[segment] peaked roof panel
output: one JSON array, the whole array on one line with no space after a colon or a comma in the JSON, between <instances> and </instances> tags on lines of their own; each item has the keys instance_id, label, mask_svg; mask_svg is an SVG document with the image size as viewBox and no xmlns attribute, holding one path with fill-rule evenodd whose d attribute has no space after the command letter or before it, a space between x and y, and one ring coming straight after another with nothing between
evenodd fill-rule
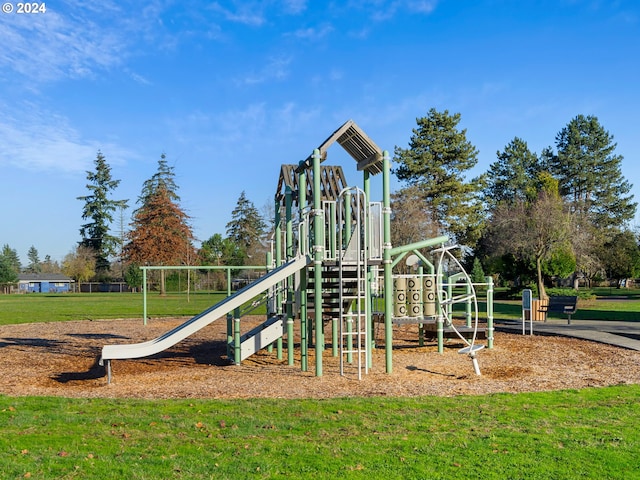
<instances>
[{"instance_id":1,"label":"peaked roof panel","mask_svg":"<svg viewBox=\"0 0 640 480\"><path fill-rule=\"evenodd\" d=\"M321 157L321 161L326 160L327 150L332 144L336 142L342 146L345 150L357 163L358 170L364 170L374 175L382 172L382 151L360 128L353 120L349 120L334 132L318 147ZM312 156L310 156L304 161L303 168L310 168L312 164Z\"/></svg>"}]
</instances>

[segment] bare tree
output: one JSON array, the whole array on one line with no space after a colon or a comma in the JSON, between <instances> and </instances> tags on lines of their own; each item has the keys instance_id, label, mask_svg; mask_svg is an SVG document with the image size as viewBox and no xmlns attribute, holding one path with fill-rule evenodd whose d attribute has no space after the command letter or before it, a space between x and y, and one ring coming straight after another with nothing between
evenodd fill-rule
<instances>
[{"instance_id":1,"label":"bare tree","mask_svg":"<svg viewBox=\"0 0 640 480\"><path fill-rule=\"evenodd\" d=\"M519 259L533 261L536 267L538 292L541 299L547 298L543 280L543 262L551 257L554 251L568 246L571 232L571 217L559 195L543 190L538 194L538 198L532 202L519 201L509 204L500 204L495 210L489 225L490 230L489 241L491 250L496 254L500 255L510 253Z\"/></svg>"}]
</instances>

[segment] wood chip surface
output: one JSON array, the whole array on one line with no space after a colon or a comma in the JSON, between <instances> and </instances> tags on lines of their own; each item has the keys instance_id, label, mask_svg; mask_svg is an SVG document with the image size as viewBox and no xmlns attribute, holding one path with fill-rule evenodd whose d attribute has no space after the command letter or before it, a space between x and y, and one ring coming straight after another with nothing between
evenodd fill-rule
<instances>
[{"instance_id":1,"label":"wood chip surface","mask_svg":"<svg viewBox=\"0 0 640 480\"><path fill-rule=\"evenodd\" d=\"M312 398L390 396L414 397L427 395L448 396L502 392L525 392L640 383L640 352L582 340L549 336L528 336L496 332L493 349L483 349L477 355L482 376L475 375L470 357L457 353L464 344L454 340L447 341L444 354L439 354L434 340L419 346L416 325L407 325L394 328L393 373L385 374L385 353L382 327L378 328L372 369L358 381L356 366L346 366L344 376L340 376L339 359L331 355L329 327L327 330L327 349L323 354L323 376L315 376L315 349L310 350L309 371L301 372L299 348L295 349L295 365L288 365L286 347L280 361L275 352L261 351L238 366L230 365L226 357L226 320L219 319L189 338L157 356L134 360L112 361L113 381L108 385L104 368L96 365L102 345L140 342L154 338L182 323L186 319L151 319L145 327L140 319L59 322L0 326L0 394L15 396L42 396L132 398ZM259 317L243 321L243 333L259 322Z\"/></svg>"}]
</instances>

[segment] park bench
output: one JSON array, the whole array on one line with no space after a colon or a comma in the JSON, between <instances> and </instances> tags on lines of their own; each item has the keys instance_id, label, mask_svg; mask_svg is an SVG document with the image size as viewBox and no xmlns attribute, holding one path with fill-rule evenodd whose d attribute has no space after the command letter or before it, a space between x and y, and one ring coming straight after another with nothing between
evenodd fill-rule
<instances>
[{"instance_id":1,"label":"park bench","mask_svg":"<svg viewBox=\"0 0 640 480\"><path fill-rule=\"evenodd\" d=\"M547 305L542 305L539 311L544 313L544 321L547 322L547 313L557 313L566 314L568 317L568 324L571 324L571 315L577 311L577 296L550 296Z\"/></svg>"}]
</instances>

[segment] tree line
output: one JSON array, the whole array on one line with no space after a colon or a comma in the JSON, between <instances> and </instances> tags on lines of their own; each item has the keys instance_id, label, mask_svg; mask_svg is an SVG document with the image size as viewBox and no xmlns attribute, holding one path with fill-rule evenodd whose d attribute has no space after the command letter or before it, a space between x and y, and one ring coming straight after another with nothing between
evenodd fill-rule
<instances>
[{"instance_id":1,"label":"tree line","mask_svg":"<svg viewBox=\"0 0 640 480\"><path fill-rule=\"evenodd\" d=\"M496 154L496 159L483 174L469 178L469 172L477 165L479 152L459 126L461 115L431 108L425 117L418 118L406 148L395 146L393 172L402 184L392 196L392 243L400 245L439 235L447 235L455 242L465 246L465 261L476 274L490 274L498 284L535 285L541 298L545 296L545 285L555 280L570 278L575 286L607 278L622 280L640 275L640 252L637 233L629 229L637 207L630 192L632 185L624 178L621 169L622 156L617 154L613 137L594 116L577 115L555 136L555 147L549 146L539 153L532 152L524 139L517 137ZM190 217L181 206L174 170L162 153L155 173L144 182L127 228L123 219L130 200L113 198L121 180L112 179L111 168L100 150L94 161L94 169L87 172L87 194L76 198L83 202L80 241L59 266L48 257L42 262L34 246L28 251L29 265L23 270L16 252L6 244L0 253L0 284L14 283L17 272L62 272L80 282L125 278L130 285L140 285L140 265L263 265L266 251L265 236L273 231L273 220L260 213L243 190L232 213L225 234L216 233L196 246ZM120 234L112 233L119 212ZM165 285L164 273L160 273L161 291Z\"/></svg>"},{"instance_id":2,"label":"tree line","mask_svg":"<svg viewBox=\"0 0 640 480\"><path fill-rule=\"evenodd\" d=\"M574 287L607 278L622 280L640 275L640 253L637 233L630 230L630 223L635 216L637 205L630 193L632 186L624 177L621 170L622 156L617 154L613 137L594 116L577 115L555 136L555 148L548 146L539 154L531 151L524 139L516 137L498 153L486 173L469 179L467 174L477 163L478 150L466 139L466 130L458 128L461 116L431 109L426 116L418 119L407 148L395 147L395 173L404 186L394 194L393 214L395 219L406 215L408 203L411 209L411 221L401 229L402 222L395 222L395 241L401 238L403 242L419 237L421 232L449 235L452 240L468 247L466 258L469 265L479 265L499 283L513 282L522 285L533 282L541 298L546 297L545 285L554 280L571 279Z\"/></svg>"}]
</instances>

